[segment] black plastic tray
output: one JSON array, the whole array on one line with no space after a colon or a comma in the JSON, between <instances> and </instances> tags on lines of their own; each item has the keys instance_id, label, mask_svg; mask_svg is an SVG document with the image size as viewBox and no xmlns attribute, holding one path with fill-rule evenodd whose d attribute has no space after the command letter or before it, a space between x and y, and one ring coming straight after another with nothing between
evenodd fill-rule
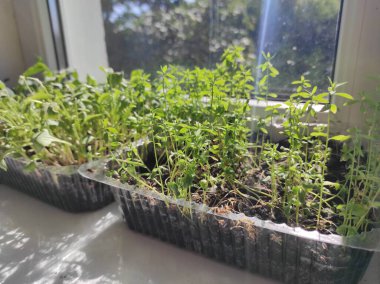
<instances>
[{"instance_id":1,"label":"black plastic tray","mask_svg":"<svg viewBox=\"0 0 380 284\"><path fill-rule=\"evenodd\" d=\"M96 162L80 166L79 173L88 178L109 185L113 192L126 222L130 229L158 238L162 240L215 259L286 283L346 283L357 283L363 276L374 252L345 246L345 238L337 235L323 235L316 231L306 231L300 228L293 228L283 224L277 224L270 221L264 221L254 217L247 217L243 214L216 214L207 206L174 199L153 191L122 183L111 178L106 177L104 172L105 162Z\"/></svg>"},{"instance_id":2,"label":"black plastic tray","mask_svg":"<svg viewBox=\"0 0 380 284\"><path fill-rule=\"evenodd\" d=\"M10 186L33 197L37 198L49 204L69 212L83 212L96 210L105 206L114 201L113 195L109 187L101 183L84 178L78 172L78 166L67 166L63 167L39 165L35 170L28 172L24 170L25 164L24 160L6 157L7 171L1 171L0 176L0 182Z\"/></svg>"}]
</instances>

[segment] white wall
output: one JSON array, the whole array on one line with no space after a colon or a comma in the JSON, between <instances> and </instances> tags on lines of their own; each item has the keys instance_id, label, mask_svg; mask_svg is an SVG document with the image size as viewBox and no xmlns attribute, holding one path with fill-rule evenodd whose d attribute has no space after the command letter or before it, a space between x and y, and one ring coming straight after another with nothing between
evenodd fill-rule
<instances>
[{"instance_id":1,"label":"white wall","mask_svg":"<svg viewBox=\"0 0 380 284\"><path fill-rule=\"evenodd\" d=\"M0 0L0 81L9 77L10 81L6 83L11 86L17 82L18 76L24 72L28 67L35 63L38 57L41 57L50 68L56 69L56 62L47 6L46 0Z\"/></svg>"},{"instance_id":2,"label":"white wall","mask_svg":"<svg viewBox=\"0 0 380 284\"><path fill-rule=\"evenodd\" d=\"M104 26L102 16L101 4L100 0L60 0L62 23L66 46L66 50L69 67L77 69L82 79L85 75L90 74L99 80L104 78L104 74L99 70L99 66L108 67L108 58L106 50Z\"/></svg>"},{"instance_id":3,"label":"white wall","mask_svg":"<svg viewBox=\"0 0 380 284\"><path fill-rule=\"evenodd\" d=\"M10 79L9 83L12 85L16 83L19 74L23 72L25 68L25 64L20 43L20 41L17 24L15 18L14 7L13 9L12 0L0 0L0 80Z\"/></svg>"},{"instance_id":4,"label":"white wall","mask_svg":"<svg viewBox=\"0 0 380 284\"><path fill-rule=\"evenodd\" d=\"M41 57L44 61L51 69L55 70L57 66L56 61L53 41L50 23L48 8L46 0L12 0L17 22L18 30L18 34L20 38L21 48L25 64L28 67L32 65L36 62L37 58Z\"/></svg>"},{"instance_id":5,"label":"white wall","mask_svg":"<svg viewBox=\"0 0 380 284\"><path fill-rule=\"evenodd\" d=\"M345 0L344 2L342 22L339 43L338 53L335 76L336 82L347 82L344 89L358 99L361 92L374 90L376 86L380 86L380 81L371 80L370 77L376 76L380 77L380 0L362 0L358 1L350 0ZM358 107L352 107L343 112L339 119L344 122L344 127L353 126L357 126L361 124L361 117ZM380 101L380 93L378 93L378 98Z\"/></svg>"}]
</instances>

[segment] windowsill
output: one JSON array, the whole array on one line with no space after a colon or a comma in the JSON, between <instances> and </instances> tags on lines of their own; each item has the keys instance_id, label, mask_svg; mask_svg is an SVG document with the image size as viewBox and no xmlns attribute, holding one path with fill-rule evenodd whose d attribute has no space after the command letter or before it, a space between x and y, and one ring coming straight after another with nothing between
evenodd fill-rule
<instances>
[{"instance_id":1,"label":"windowsill","mask_svg":"<svg viewBox=\"0 0 380 284\"><path fill-rule=\"evenodd\" d=\"M116 203L96 212L79 214L66 213L1 184L0 186L0 247L1 251L0 262L0 283L9 283L128 283L141 284L149 283L156 284L177 283L186 284L195 283L226 284L238 282L242 284L255 283L278 283L272 280L216 262L212 260L129 230L120 217ZM380 253L376 253L361 283L377 283L380 278Z\"/></svg>"},{"instance_id":2,"label":"windowsill","mask_svg":"<svg viewBox=\"0 0 380 284\"><path fill-rule=\"evenodd\" d=\"M235 283L238 278L240 284L252 283L273 284L277 282L217 262L174 246L129 230L123 221L115 203L95 212L79 214L66 213L10 188L0 184L0 248L1 252L0 261L0 283L67 283L105 283L162 284L179 283L184 284L197 283L224 284Z\"/></svg>"}]
</instances>

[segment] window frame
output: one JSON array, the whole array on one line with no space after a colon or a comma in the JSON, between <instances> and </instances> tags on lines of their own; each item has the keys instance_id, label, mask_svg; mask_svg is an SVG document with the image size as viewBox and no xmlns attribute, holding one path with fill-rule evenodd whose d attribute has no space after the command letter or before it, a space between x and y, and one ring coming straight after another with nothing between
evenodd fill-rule
<instances>
[{"instance_id":1,"label":"window frame","mask_svg":"<svg viewBox=\"0 0 380 284\"><path fill-rule=\"evenodd\" d=\"M17 23L21 50L26 67L30 66L35 63L37 58L40 57L54 70L58 69L54 47L48 9L47 1L33 0L26 1L24 0L15 0L12 2L13 6L15 15L14 15L16 23Z\"/></svg>"},{"instance_id":2,"label":"window frame","mask_svg":"<svg viewBox=\"0 0 380 284\"><path fill-rule=\"evenodd\" d=\"M68 63L66 50L65 39L63 31L61 13L60 4L58 0L46 0L47 4L47 7L49 15L49 21L51 29L53 42L54 42L54 48L55 56L57 64L57 69L64 69L68 67Z\"/></svg>"},{"instance_id":3,"label":"window frame","mask_svg":"<svg viewBox=\"0 0 380 284\"><path fill-rule=\"evenodd\" d=\"M360 91L373 90L375 83L368 83L367 77L372 74L380 74L380 53L375 51L380 49L380 34L376 36L376 27L380 26L380 4L378 0L344 1L342 0L339 21L339 27L332 78L338 82L349 82L340 89L351 94L356 98L360 97ZM95 60L88 60L85 62L78 62L78 56L73 56L74 50L67 48L66 52L68 67L79 68L79 73L85 76L84 71L89 70L95 73L100 65L107 66L109 60L104 60L107 56L105 45L104 32L104 27L100 26L98 21L96 22L97 26L93 26L94 22L90 22L85 16L82 20L81 25L87 26L92 29L99 29L99 36L89 36L84 32L89 29L80 29L74 33L67 31L67 24L70 20L70 12L84 7L82 2L86 2L89 11L92 7L96 13L93 17L101 17L100 4L100 0L94 0L90 1L82 0L53 0L59 4L62 9L61 14L63 35L62 40L66 47L79 39L84 38L88 39L85 45L84 50L88 49ZM343 122L337 126L338 130L357 125L360 117L359 111L354 106L341 111L337 117L337 119ZM265 107L252 98L251 103L255 108L258 113L262 113ZM323 123L327 122L327 115L321 112L318 122ZM333 102L340 106L344 105L341 100L337 99ZM47 9L43 6L39 5L36 9ZM269 103L282 103L277 100ZM96 58L102 58L102 60L96 60ZM106 62L107 64L98 64ZM321 108L318 105L317 110Z\"/></svg>"}]
</instances>

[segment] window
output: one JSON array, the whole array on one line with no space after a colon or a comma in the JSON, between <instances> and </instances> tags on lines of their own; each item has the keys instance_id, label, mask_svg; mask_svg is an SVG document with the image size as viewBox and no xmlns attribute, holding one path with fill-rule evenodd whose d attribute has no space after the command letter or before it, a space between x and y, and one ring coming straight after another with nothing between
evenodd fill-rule
<instances>
[{"instance_id":1,"label":"window","mask_svg":"<svg viewBox=\"0 0 380 284\"><path fill-rule=\"evenodd\" d=\"M239 45L245 48L246 55L253 67L263 62L262 51L269 52L274 56L272 62L280 72L280 76L271 84L274 90L283 94L290 91L290 82L304 74L316 84L322 87L327 87L328 77L332 77L333 73L337 41L341 0L179 0L102 0L102 10L106 36L107 52L110 66L117 70L123 70L127 73L136 68L142 68L149 72L155 72L160 65L173 64L188 67L195 65L209 67L217 61L225 48L231 45Z\"/></svg>"}]
</instances>

